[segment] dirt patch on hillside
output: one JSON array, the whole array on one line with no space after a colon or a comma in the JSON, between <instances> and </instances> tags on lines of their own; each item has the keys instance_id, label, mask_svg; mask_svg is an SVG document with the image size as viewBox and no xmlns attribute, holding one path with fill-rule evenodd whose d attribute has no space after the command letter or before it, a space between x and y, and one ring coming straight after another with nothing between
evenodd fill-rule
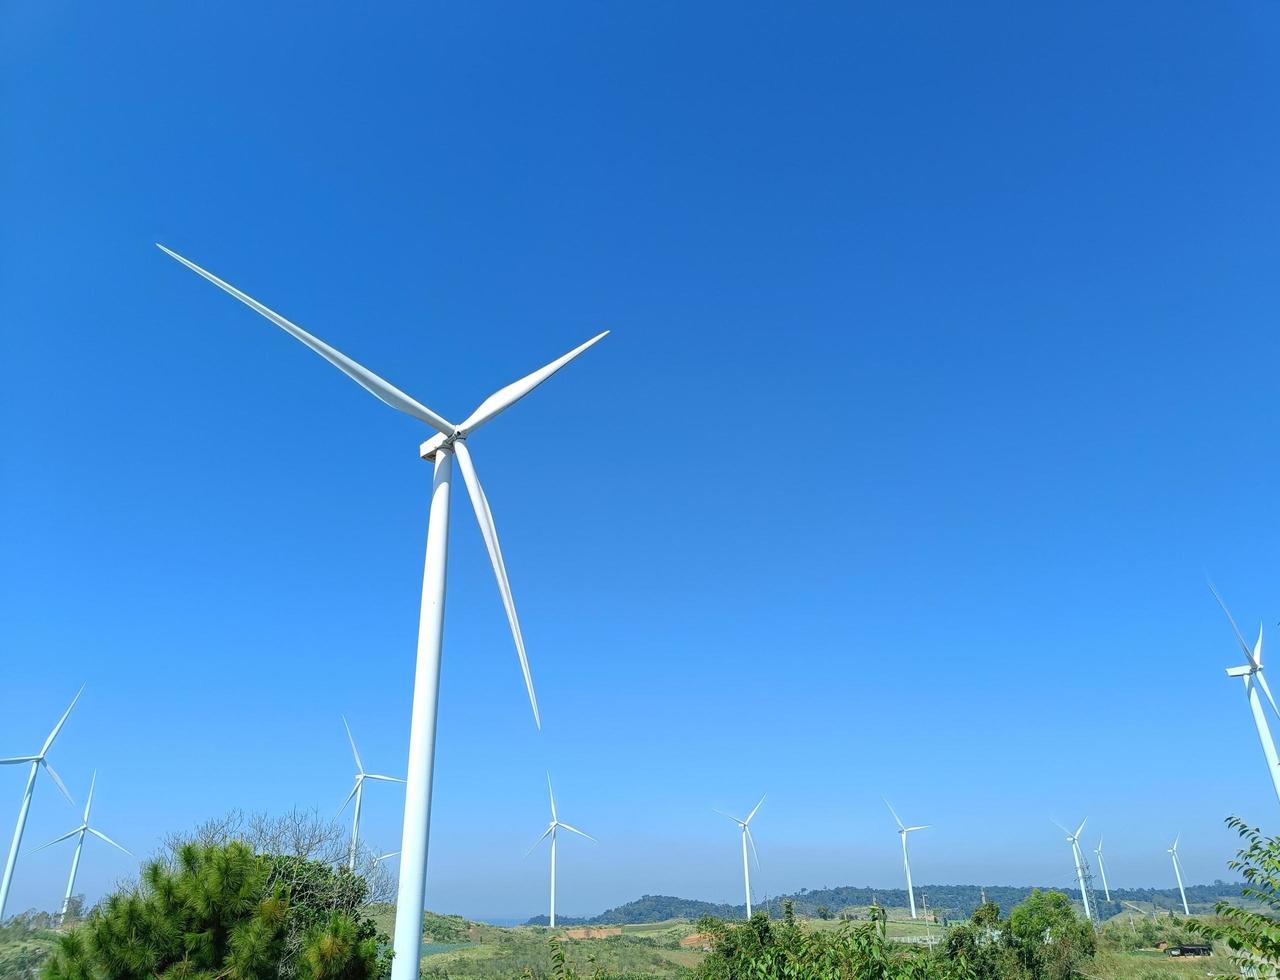
<instances>
[{"instance_id":1,"label":"dirt patch on hillside","mask_svg":"<svg viewBox=\"0 0 1280 980\"><path fill-rule=\"evenodd\" d=\"M582 927L566 929L564 933L565 938L579 940L601 939L622 934L622 926L602 926L600 927Z\"/></svg>"}]
</instances>

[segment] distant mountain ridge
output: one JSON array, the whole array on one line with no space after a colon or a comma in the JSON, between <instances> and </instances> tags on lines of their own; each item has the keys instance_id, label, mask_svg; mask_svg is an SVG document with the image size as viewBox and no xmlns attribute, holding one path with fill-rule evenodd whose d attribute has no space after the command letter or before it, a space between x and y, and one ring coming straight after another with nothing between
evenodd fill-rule
<instances>
[{"instance_id":1,"label":"distant mountain ridge","mask_svg":"<svg viewBox=\"0 0 1280 980\"><path fill-rule=\"evenodd\" d=\"M705 915L726 918L743 918L746 905L721 904L669 896L648 895L589 918L557 917L557 925L607 925L649 923L675 918L695 919ZM845 910L860 911L875 902L890 908L907 907L908 899L905 889L846 886L814 890L804 889L792 895L770 896L752 906L779 915L784 901L793 901L797 915L815 918L824 907L833 917ZM947 919L968 918L984 898L999 904L1005 912L1028 897L1036 886L925 885L916 888L917 904ZM1112 888L1112 902L1105 902L1100 890L1093 896L1104 919L1125 910L1124 901L1149 906L1153 903L1160 911L1182 910L1178 889ZM1207 911L1220 899L1239 899L1244 884L1216 881L1211 884L1186 886L1187 901L1193 910ZM526 925L547 925L548 917L542 914L527 920ZM1039 890L1061 891L1075 898L1079 893L1074 889L1043 887Z\"/></svg>"}]
</instances>

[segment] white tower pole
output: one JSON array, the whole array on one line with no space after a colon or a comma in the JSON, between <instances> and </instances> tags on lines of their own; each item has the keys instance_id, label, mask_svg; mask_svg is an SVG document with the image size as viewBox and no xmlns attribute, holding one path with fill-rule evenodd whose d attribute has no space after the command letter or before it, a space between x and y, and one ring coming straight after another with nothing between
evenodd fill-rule
<instances>
[{"instance_id":1,"label":"white tower pole","mask_svg":"<svg viewBox=\"0 0 1280 980\"><path fill-rule=\"evenodd\" d=\"M742 826L742 850L744 870L744 882L746 917L749 919L752 913L751 900L751 894L749 877L748 844L747 837L748 831L745 822Z\"/></svg>"},{"instance_id":2,"label":"white tower pole","mask_svg":"<svg viewBox=\"0 0 1280 980\"><path fill-rule=\"evenodd\" d=\"M911 917L913 920L917 918L912 881L911 872L909 862L907 838L908 834L906 830L901 830L900 833L902 844L903 856L910 910Z\"/></svg>"},{"instance_id":3,"label":"white tower pole","mask_svg":"<svg viewBox=\"0 0 1280 980\"><path fill-rule=\"evenodd\" d=\"M29 776L24 793L11 845L0 884L0 922L4 921L4 912L10 889L13 874L32 798L39 767L39 759L32 760Z\"/></svg>"},{"instance_id":4,"label":"white tower pole","mask_svg":"<svg viewBox=\"0 0 1280 980\"><path fill-rule=\"evenodd\" d=\"M1175 840L1175 845L1170 850L1176 878L1185 915L1189 916L1190 914L1180 869L1180 865Z\"/></svg>"},{"instance_id":5,"label":"white tower pole","mask_svg":"<svg viewBox=\"0 0 1280 980\"><path fill-rule=\"evenodd\" d=\"M1280 760L1273 737L1268 724L1258 692L1258 686L1254 679L1254 675L1252 671L1243 675L1244 686L1274 789L1280 799Z\"/></svg>"},{"instance_id":6,"label":"white tower pole","mask_svg":"<svg viewBox=\"0 0 1280 980\"><path fill-rule=\"evenodd\" d=\"M556 924L556 829L553 824L551 835L550 852L551 869L550 878L550 927L554 928Z\"/></svg>"},{"instance_id":7,"label":"white tower pole","mask_svg":"<svg viewBox=\"0 0 1280 980\"><path fill-rule=\"evenodd\" d=\"M83 846L88 826L81 828L78 835L65 895L59 918L60 923L65 919L73 893Z\"/></svg>"},{"instance_id":8,"label":"white tower pole","mask_svg":"<svg viewBox=\"0 0 1280 980\"><path fill-rule=\"evenodd\" d=\"M437 718L444 614L452 453L448 447L441 447L436 454L425 560L411 724L405 807L402 831L401 859L393 949L392 980L417 980L419 975Z\"/></svg>"},{"instance_id":9,"label":"white tower pole","mask_svg":"<svg viewBox=\"0 0 1280 980\"><path fill-rule=\"evenodd\" d=\"M354 811L351 841L349 852L349 870L354 871L356 867L359 826L361 811L364 781L362 773L357 779L354 803Z\"/></svg>"},{"instance_id":10,"label":"white tower pole","mask_svg":"<svg viewBox=\"0 0 1280 980\"><path fill-rule=\"evenodd\" d=\"M1078 835L1072 839L1072 847L1081 898L1086 917L1090 921L1094 921L1087 892L1084 871L1084 863L1083 856L1078 843Z\"/></svg>"}]
</instances>

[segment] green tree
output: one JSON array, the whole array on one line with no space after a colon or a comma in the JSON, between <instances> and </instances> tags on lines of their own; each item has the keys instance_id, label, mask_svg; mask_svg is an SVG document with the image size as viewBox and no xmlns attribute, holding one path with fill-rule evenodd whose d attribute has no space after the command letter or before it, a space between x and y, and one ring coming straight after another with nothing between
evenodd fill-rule
<instances>
[{"instance_id":1,"label":"green tree","mask_svg":"<svg viewBox=\"0 0 1280 980\"><path fill-rule=\"evenodd\" d=\"M1012 910L1006 924L1010 941L1026 971L1037 980L1071 980L1080 964L1091 958L1095 951L1095 939L1091 923L1078 917L1068 897L1062 892L1037 890Z\"/></svg>"},{"instance_id":2,"label":"green tree","mask_svg":"<svg viewBox=\"0 0 1280 980\"><path fill-rule=\"evenodd\" d=\"M378 944L365 925L332 908L335 890L322 884L335 873L324 867L308 868L286 864L284 874L279 859L257 855L242 842L219 845L185 844L171 861L155 861L146 867L140 885L110 895L81 926L63 936L41 975L47 980L273 980L298 976L310 980L374 980L387 965L378 959ZM314 925L321 914L327 916L325 928Z\"/></svg>"}]
</instances>

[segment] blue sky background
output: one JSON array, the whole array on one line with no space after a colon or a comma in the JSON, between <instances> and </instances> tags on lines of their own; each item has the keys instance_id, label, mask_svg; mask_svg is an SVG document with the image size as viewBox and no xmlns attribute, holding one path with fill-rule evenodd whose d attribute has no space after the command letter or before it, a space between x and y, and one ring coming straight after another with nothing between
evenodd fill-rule
<instances>
[{"instance_id":1,"label":"blue sky background","mask_svg":"<svg viewBox=\"0 0 1280 980\"><path fill-rule=\"evenodd\" d=\"M415 454L425 428L379 404L277 330L155 250L161 240L293 318L450 418L604 327L612 336L470 442L498 519L546 723L536 736L484 550L465 501L455 506L428 906L472 915L525 916L545 909L545 856L521 857L547 820L542 771L553 770L564 816L602 842L562 847L561 911L590 913L648 892L740 901L736 832L710 808L745 811L767 789L758 827L761 893L840 884L899 885L897 840L879 794L933 829L912 839L917 882L1070 883L1070 856L1050 817L1105 832L1113 884L1173 885L1165 848L1179 830L1189 879L1226 877L1231 812L1276 828L1276 809L1239 684L1222 673L1241 658L1204 582L1212 573L1247 629L1275 624L1277 267L1277 8L1270 4L752 4L180 5L7 4L0 34L4 110L0 234L4 539L0 564L0 755L33 751L82 680L88 691L52 758L80 798L96 765L99 826L136 852L227 807L337 809L352 773L338 714L347 713L371 769L403 770L430 469ZM69 852L22 859L11 909L57 902ZM372 786L365 833L388 850L397 844L402 793ZM75 813L42 782L27 833L32 846L74 825ZM92 898L132 867L124 857L91 845L80 882ZM24 774L0 771L4 842Z\"/></svg>"}]
</instances>

